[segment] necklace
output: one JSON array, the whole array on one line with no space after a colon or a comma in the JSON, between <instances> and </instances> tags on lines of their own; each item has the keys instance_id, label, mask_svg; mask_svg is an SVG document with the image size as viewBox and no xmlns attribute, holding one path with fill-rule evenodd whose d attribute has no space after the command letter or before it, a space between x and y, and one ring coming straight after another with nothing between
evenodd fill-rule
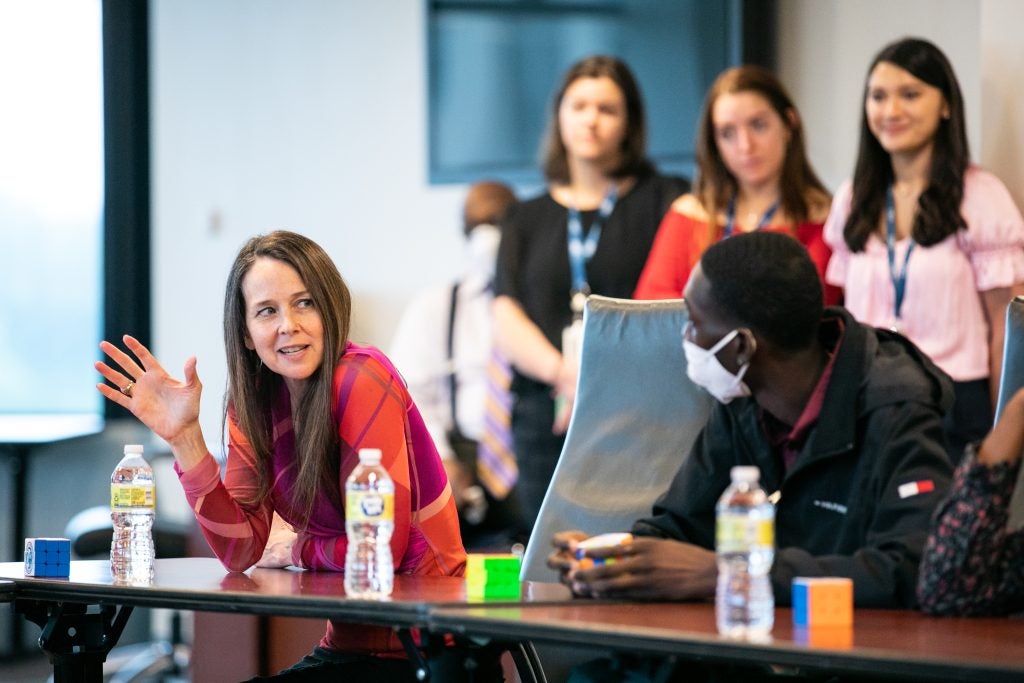
<instances>
[{"instance_id":1,"label":"necklace","mask_svg":"<svg viewBox=\"0 0 1024 683\"><path fill-rule=\"evenodd\" d=\"M733 197L727 206L726 224L724 230L723 239L730 237L734 232L736 227L735 223L736 201ZM760 220L756 225L753 231L758 231L769 225L779 206L779 202L777 200L765 211ZM751 211L751 223L757 214Z\"/></svg>"}]
</instances>

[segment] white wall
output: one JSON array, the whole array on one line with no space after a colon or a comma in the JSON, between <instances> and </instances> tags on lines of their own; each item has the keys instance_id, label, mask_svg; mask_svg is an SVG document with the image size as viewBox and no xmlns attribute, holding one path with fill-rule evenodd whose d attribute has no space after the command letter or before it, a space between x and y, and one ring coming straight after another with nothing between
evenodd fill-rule
<instances>
[{"instance_id":1,"label":"white wall","mask_svg":"<svg viewBox=\"0 0 1024 683\"><path fill-rule=\"evenodd\" d=\"M810 158L826 186L834 191L842 181L852 174L858 140L864 82L872 57L886 44L906 36L922 37L932 41L946 53L955 68L965 98L969 143L976 161L981 153L981 104L979 3L972 0L780 0L778 20L779 74L795 100L805 123Z\"/></svg>"},{"instance_id":2,"label":"white wall","mask_svg":"<svg viewBox=\"0 0 1024 683\"><path fill-rule=\"evenodd\" d=\"M1024 4L1017 0L981 0L980 24L983 49L981 65L981 85L982 105L981 110L982 138L980 157L984 165L994 172L1006 183L1018 206L1024 206L1024 103L1024 44L1021 39L1021 30L1024 25Z\"/></svg>"},{"instance_id":3,"label":"white wall","mask_svg":"<svg viewBox=\"0 0 1024 683\"><path fill-rule=\"evenodd\" d=\"M415 288L452 278L459 262L461 186L430 187L426 180L425 3L418 0L339 2L335 0L155 0L152 4L153 218L155 350L172 373L179 376L184 359L195 354L205 390L202 410L204 431L212 448L218 440L221 403L226 377L221 328L222 293L230 263L242 242L251 235L281 227L300 231L321 243L335 260L354 295L353 338L386 347L402 306Z\"/></svg>"}]
</instances>

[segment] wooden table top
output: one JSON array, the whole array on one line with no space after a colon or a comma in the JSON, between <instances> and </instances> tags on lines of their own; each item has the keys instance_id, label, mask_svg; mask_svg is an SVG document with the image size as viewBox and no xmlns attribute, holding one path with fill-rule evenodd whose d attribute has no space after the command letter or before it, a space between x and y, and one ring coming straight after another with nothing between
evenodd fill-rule
<instances>
[{"instance_id":1,"label":"wooden table top","mask_svg":"<svg viewBox=\"0 0 1024 683\"><path fill-rule=\"evenodd\" d=\"M194 610L319 617L394 625L424 625L429 608L439 606L462 606L484 603L483 599L467 597L465 580L459 577L396 575L393 595L383 599L352 599L345 595L343 573L305 571L297 569L252 569L246 572L228 572L215 558L156 559L154 582L145 586L117 584L111 576L108 560L73 561L69 578L25 577L22 562L0 563L0 578L15 582L17 598L92 604L114 604ZM517 604L522 601L571 602L569 590L557 584L529 584L524 584L520 598L488 599L487 604Z\"/></svg>"},{"instance_id":2,"label":"wooden table top","mask_svg":"<svg viewBox=\"0 0 1024 683\"><path fill-rule=\"evenodd\" d=\"M717 634L712 603L600 603L581 600L571 604L438 608L431 613L431 624L434 629L501 638L516 638L608 648L625 651L680 655L735 662L772 663L784 666L809 667L849 673L903 675L926 680L974 680L979 681L1024 680L1024 619L969 619L933 618L910 610L855 610L854 627L807 629L792 626L792 610L777 608L771 642L757 643L730 640Z\"/></svg>"}]
</instances>

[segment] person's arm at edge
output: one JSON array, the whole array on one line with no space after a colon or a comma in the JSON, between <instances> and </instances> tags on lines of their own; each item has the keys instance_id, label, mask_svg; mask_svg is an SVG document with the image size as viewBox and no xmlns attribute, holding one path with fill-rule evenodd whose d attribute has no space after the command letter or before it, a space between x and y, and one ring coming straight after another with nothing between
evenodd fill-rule
<instances>
[{"instance_id":1,"label":"person's arm at edge","mask_svg":"<svg viewBox=\"0 0 1024 683\"><path fill-rule=\"evenodd\" d=\"M1005 614L1018 608L1024 597L1024 576L1013 568L1019 567L1021 548L1024 544L1024 531L1009 532L1006 523L1024 449L1024 389L1011 398L995 426L972 455L970 447L956 473L953 490L936 511L934 525L923 556L917 589L920 608L928 614L957 616ZM979 584L978 568L984 569L985 579ZM971 566L971 559L980 560L980 565Z\"/></svg>"}]
</instances>

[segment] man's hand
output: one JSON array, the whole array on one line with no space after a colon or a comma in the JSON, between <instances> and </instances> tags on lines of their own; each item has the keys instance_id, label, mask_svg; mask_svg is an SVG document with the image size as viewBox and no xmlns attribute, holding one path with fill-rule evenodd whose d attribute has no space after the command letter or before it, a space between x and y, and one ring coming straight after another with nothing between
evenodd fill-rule
<instances>
[{"instance_id":1,"label":"man's hand","mask_svg":"<svg viewBox=\"0 0 1024 683\"><path fill-rule=\"evenodd\" d=\"M560 582L571 586L568 573L576 567L575 553L577 543L588 538L587 534L578 530L557 532L552 539L552 544L556 549L547 557L547 563L549 567L559 572Z\"/></svg>"},{"instance_id":2,"label":"man's hand","mask_svg":"<svg viewBox=\"0 0 1024 683\"><path fill-rule=\"evenodd\" d=\"M575 594L597 598L618 597L651 600L682 600L705 599L714 596L717 578L717 566L714 552L691 544L671 540L640 537L623 546L588 550L585 556L597 559L612 558L611 562L580 569L574 559L566 573L569 584ZM550 557L548 564L554 566Z\"/></svg>"}]
</instances>

